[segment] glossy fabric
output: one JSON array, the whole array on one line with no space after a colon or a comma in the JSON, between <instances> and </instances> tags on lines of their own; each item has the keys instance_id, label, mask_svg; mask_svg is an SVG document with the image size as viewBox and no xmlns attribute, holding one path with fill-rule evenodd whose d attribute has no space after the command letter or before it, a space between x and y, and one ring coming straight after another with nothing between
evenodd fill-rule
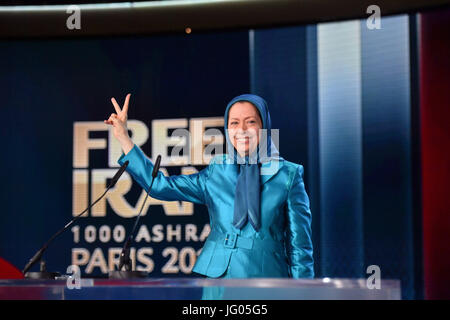
<instances>
[{"instance_id":1,"label":"glossy fabric","mask_svg":"<svg viewBox=\"0 0 450 320\"><path fill-rule=\"evenodd\" d=\"M233 225L240 230L248 221L257 232L260 228L260 172L258 164L247 164L238 165L239 171L236 187L234 205L234 212Z\"/></svg>"},{"instance_id":2,"label":"glossy fabric","mask_svg":"<svg viewBox=\"0 0 450 320\"><path fill-rule=\"evenodd\" d=\"M277 154L275 159L279 159L277 150L271 140L271 119L267 103L262 97L252 94L242 94L232 99L228 104L225 111L224 120L224 127L227 146L227 155L231 160L236 159L236 164L239 168L239 172L236 187L234 205L234 214L233 225L240 230L248 221L257 232L260 228L260 175L259 164L270 161L273 153ZM238 102L244 102L242 101L250 102L258 111L261 122L261 129L266 129L266 139L262 136L260 140L266 140L267 143L258 144L258 148L244 158L238 154L229 137L228 126L229 114L232 107ZM246 131L241 128L242 132Z\"/></svg>"},{"instance_id":3,"label":"glossy fabric","mask_svg":"<svg viewBox=\"0 0 450 320\"><path fill-rule=\"evenodd\" d=\"M241 230L232 226L235 192L238 173L236 165L228 163L228 156L222 155L214 158L208 167L196 174L165 177L160 171L155 179L150 195L154 198L167 201L188 201L207 206L210 218L211 232L206 241L193 269L194 272L214 278L221 277L235 278L270 277L312 278L314 274L313 267L313 252L311 236L311 214L309 208L309 200L304 187L302 166L283 160L273 160L262 164L261 169L271 174L261 175L261 229L257 233L248 222ZM152 179L153 164L137 145L126 155L122 154L118 161L121 165L128 159L129 164L126 170L147 191Z\"/></svg>"}]
</instances>

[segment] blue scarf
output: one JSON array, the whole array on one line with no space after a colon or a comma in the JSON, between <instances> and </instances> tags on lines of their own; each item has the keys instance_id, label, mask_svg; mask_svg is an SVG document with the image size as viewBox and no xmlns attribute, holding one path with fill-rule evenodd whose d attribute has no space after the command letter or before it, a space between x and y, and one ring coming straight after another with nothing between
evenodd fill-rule
<instances>
[{"instance_id":1,"label":"blue scarf","mask_svg":"<svg viewBox=\"0 0 450 320\"><path fill-rule=\"evenodd\" d=\"M275 159L280 159L278 151L272 141L271 136L271 123L270 116L267 104L265 100L257 95L249 94L243 94L232 99L228 104L225 113L225 128L227 144L227 151L228 155L238 167L239 173L236 186L234 208L233 225L240 230L249 221L255 230L258 232L261 226L260 209L260 164ZM267 129L267 141L261 141L256 151L249 157L241 158L233 146L229 138L227 127L229 110L233 104L240 101L246 101L251 103L258 109L262 122L262 129Z\"/></svg>"}]
</instances>

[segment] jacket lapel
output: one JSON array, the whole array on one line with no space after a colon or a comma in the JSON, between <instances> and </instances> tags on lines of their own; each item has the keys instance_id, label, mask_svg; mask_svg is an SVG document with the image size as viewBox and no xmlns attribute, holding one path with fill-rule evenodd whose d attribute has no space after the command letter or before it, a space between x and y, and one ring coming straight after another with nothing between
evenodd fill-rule
<instances>
[{"instance_id":1,"label":"jacket lapel","mask_svg":"<svg viewBox=\"0 0 450 320\"><path fill-rule=\"evenodd\" d=\"M270 180L272 177L276 175L283 165L284 161L282 160L271 160L271 161L263 163L260 170L261 176L261 184L263 184Z\"/></svg>"},{"instance_id":2,"label":"jacket lapel","mask_svg":"<svg viewBox=\"0 0 450 320\"><path fill-rule=\"evenodd\" d=\"M278 159L274 159L270 161L263 163L260 170L261 184L262 185L268 181L274 176L275 176L282 167L284 165L284 161L283 157ZM229 170L234 173L230 176L233 176L237 178L238 172L237 166L230 166ZM232 164L233 162L231 158L227 155L226 156L223 160L225 164L226 163Z\"/></svg>"}]
</instances>

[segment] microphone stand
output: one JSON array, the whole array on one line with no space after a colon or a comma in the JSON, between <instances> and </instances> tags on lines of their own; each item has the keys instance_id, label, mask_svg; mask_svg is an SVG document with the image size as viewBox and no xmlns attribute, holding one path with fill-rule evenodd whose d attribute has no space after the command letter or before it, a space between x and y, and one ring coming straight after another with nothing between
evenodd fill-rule
<instances>
[{"instance_id":1,"label":"microphone stand","mask_svg":"<svg viewBox=\"0 0 450 320\"><path fill-rule=\"evenodd\" d=\"M61 229L50 238L40 249L29 261L25 267L22 272L27 279L54 279L61 274L57 272L47 272L45 262L42 257L48 246L52 243L54 239L66 230L87 211L92 207L100 200L104 197L107 192L116 184L118 180L125 170L128 165L129 161L126 161L115 175L112 180L110 184L105 191L95 202L90 205L82 212L76 216L68 223ZM29 270L37 261L41 261L40 266L40 272L29 272Z\"/></svg>"},{"instance_id":2,"label":"microphone stand","mask_svg":"<svg viewBox=\"0 0 450 320\"><path fill-rule=\"evenodd\" d=\"M159 154L156 160L152 174L152 180L150 185L146 196L140 210L135 222L132 230L129 236L124 244L120 257L118 270L116 271L114 270L109 272L109 279L123 279L144 278L148 278L148 272L142 271L132 270L132 261L130 257L130 247L133 240L136 230L143 208L152 188L155 179L158 173L160 165L161 157ZM122 270L124 266L126 270Z\"/></svg>"}]
</instances>

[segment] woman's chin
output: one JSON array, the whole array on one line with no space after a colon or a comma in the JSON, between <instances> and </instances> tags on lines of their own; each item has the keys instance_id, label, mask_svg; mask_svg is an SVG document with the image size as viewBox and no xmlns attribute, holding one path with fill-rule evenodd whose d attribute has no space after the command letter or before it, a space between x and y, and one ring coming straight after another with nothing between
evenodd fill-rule
<instances>
[{"instance_id":1,"label":"woman's chin","mask_svg":"<svg viewBox=\"0 0 450 320\"><path fill-rule=\"evenodd\" d=\"M243 143L236 143L236 141L234 145L235 149L241 157L249 156L256 148L256 146L251 146L249 142Z\"/></svg>"},{"instance_id":2,"label":"woman's chin","mask_svg":"<svg viewBox=\"0 0 450 320\"><path fill-rule=\"evenodd\" d=\"M241 150L237 149L237 151L241 157L248 156L249 153L248 150Z\"/></svg>"},{"instance_id":3,"label":"woman's chin","mask_svg":"<svg viewBox=\"0 0 450 320\"><path fill-rule=\"evenodd\" d=\"M236 148L238 149L236 149L240 156L242 157L249 156L255 149L255 147L252 151L250 148L240 149Z\"/></svg>"}]
</instances>

